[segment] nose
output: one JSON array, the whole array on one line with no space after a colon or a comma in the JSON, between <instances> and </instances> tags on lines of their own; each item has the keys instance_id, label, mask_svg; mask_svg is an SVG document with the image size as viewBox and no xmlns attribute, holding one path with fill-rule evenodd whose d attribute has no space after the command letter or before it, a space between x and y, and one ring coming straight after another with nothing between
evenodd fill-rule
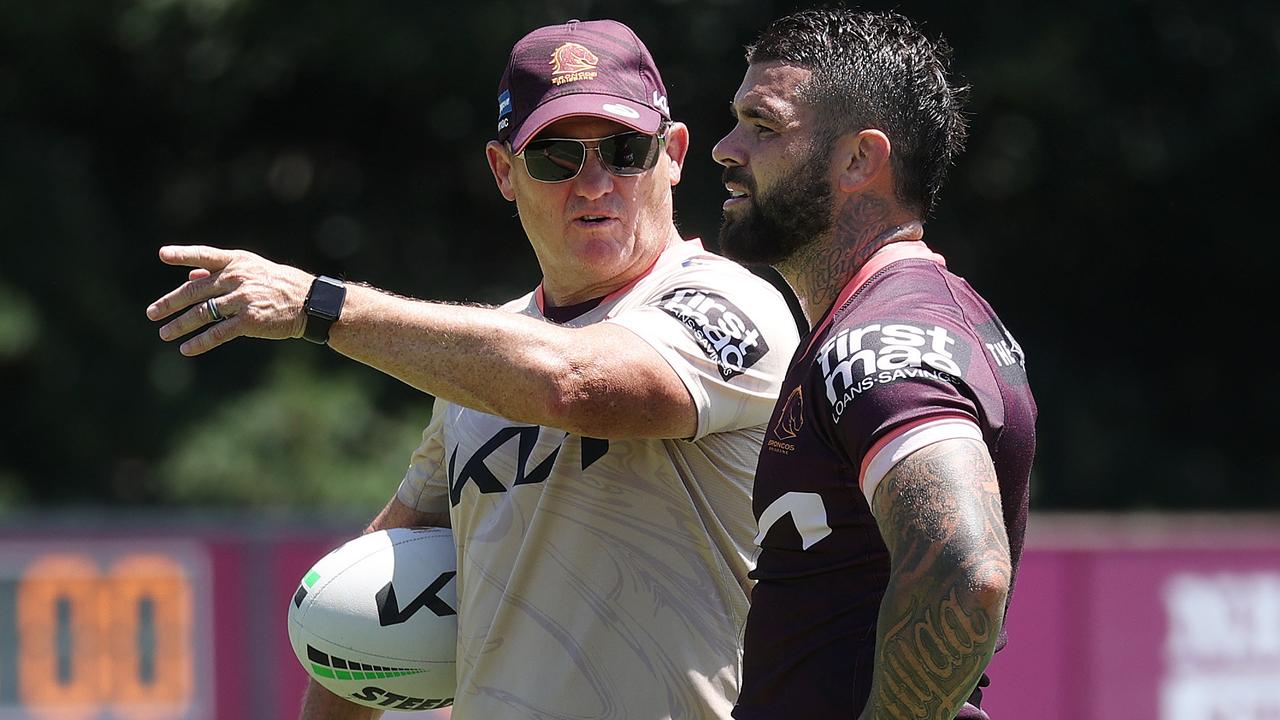
<instances>
[{"instance_id":1,"label":"nose","mask_svg":"<svg viewBox=\"0 0 1280 720\"><path fill-rule=\"evenodd\" d=\"M608 193L613 189L614 177L605 167L597 149L592 147L587 153L582 169L574 180L576 193L587 199L596 199Z\"/></svg>"},{"instance_id":2,"label":"nose","mask_svg":"<svg viewBox=\"0 0 1280 720\"><path fill-rule=\"evenodd\" d=\"M733 128L712 147L712 154L714 161L727 167L741 166L746 164L746 156L741 144L738 140L740 124Z\"/></svg>"}]
</instances>

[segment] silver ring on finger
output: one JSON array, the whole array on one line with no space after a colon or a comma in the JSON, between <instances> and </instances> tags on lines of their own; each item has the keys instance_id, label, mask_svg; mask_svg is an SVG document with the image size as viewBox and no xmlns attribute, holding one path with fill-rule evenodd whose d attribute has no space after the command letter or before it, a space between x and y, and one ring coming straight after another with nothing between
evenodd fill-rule
<instances>
[{"instance_id":1,"label":"silver ring on finger","mask_svg":"<svg viewBox=\"0 0 1280 720\"><path fill-rule=\"evenodd\" d=\"M219 312L214 298L210 298L205 301L205 307L208 314L214 323L221 322L226 318Z\"/></svg>"}]
</instances>

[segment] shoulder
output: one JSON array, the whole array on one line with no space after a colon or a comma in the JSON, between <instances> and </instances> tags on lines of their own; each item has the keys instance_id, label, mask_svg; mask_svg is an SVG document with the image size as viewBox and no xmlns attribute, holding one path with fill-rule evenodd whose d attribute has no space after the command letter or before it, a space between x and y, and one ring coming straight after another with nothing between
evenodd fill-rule
<instances>
[{"instance_id":1,"label":"shoulder","mask_svg":"<svg viewBox=\"0 0 1280 720\"><path fill-rule=\"evenodd\" d=\"M824 336L827 340L851 334L858 338L867 338L869 342L879 339L891 344L897 342L913 346L916 341L903 335L931 337L944 348L953 346L959 334L973 340L974 301L982 302L963 279L952 273L943 264L921 259L908 259L893 263L874 276L841 307L834 311Z\"/></svg>"},{"instance_id":2,"label":"shoulder","mask_svg":"<svg viewBox=\"0 0 1280 720\"><path fill-rule=\"evenodd\" d=\"M928 347L945 359L934 364L968 383L983 383L982 371L1001 370L1015 384L1025 383L1025 356L1021 347L988 303L965 279L939 264L920 261L905 261L889 267L883 276L868 284L867 292L839 312L833 324L832 334L848 329L851 337L881 338L890 343L903 341L903 333L926 336Z\"/></svg>"},{"instance_id":3,"label":"shoulder","mask_svg":"<svg viewBox=\"0 0 1280 720\"><path fill-rule=\"evenodd\" d=\"M524 295L504 303L499 306L499 310L520 314L540 315L537 305L536 297L538 290L534 290Z\"/></svg>"},{"instance_id":4,"label":"shoulder","mask_svg":"<svg viewBox=\"0 0 1280 720\"><path fill-rule=\"evenodd\" d=\"M884 306L918 307L923 304L934 306L953 306L957 304L955 295L956 285L964 282L942 263L920 258L906 258L889 264L870 278L860 293L843 310L845 314L854 308L864 311Z\"/></svg>"},{"instance_id":5,"label":"shoulder","mask_svg":"<svg viewBox=\"0 0 1280 720\"><path fill-rule=\"evenodd\" d=\"M778 364L768 375L780 374L799 340L796 322L782 294L768 282L735 262L698 248L671 262L661 263L609 311L608 319L636 328L683 327L681 334L690 336L706 355L724 364L726 380L768 356L768 365ZM678 332L672 328L663 332Z\"/></svg>"},{"instance_id":6,"label":"shoulder","mask_svg":"<svg viewBox=\"0 0 1280 720\"><path fill-rule=\"evenodd\" d=\"M847 445L851 458L857 458L888 430L934 416L957 415L976 419L978 414L968 383L973 374L986 375L981 343L972 330L959 303L952 296L944 268L936 263L910 260L894 264L871 279L845 306L836 310L830 323L808 342L805 351L805 383L820 424Z\"/></svg>"},{"instance_id":7,"label":"shoulder","mask_svg":"<svg viewBox=\"0 0 1280 720\"><path fill-rule=\"evenodd\" d=\"M843 395L851 401L875 388L903 383L954 386L963 382L975 364L982 364L981 343L967 320L965 311L950 295L937 273L926 269L915 277L886 277L884 284L870 286L867 293L837 313L831 324L809 349L811 362L810 377L823 385L824 393L833 402ZM911 288L902 287L905 279Z\"/></svg>"},{"instance_id":8,"label":"shoulder","mask_svg":"<svg viewBox=\"0 0 1280 720\"><path fill-rule=\"evenodd\" d=\"M785 303L783 297L774 286L745 267L734 261L706 250L699 245L687 250L678 257L679 262L670 262L655 270L652 277L656 284L698 284L730 291L761 292L769 299Z\"/></svg>"},{"instance_id":9,"label":"shoulder","mask_svg":"<svg viewBox=\"0 0 1280 720\"><path fill-rule=\"evenodd\" d=\"M722 320L733 327L740 323L760 327L769 334L779 336L779 342L794 344L797 340L794 319L783 295L772 284L733 261L705 250L695 241L689 241L688 245L664 257L650 274L641 279L612 311L611 316L636 308L656 308L686 324L717 325Z\"/></svg>"}]
</instances>

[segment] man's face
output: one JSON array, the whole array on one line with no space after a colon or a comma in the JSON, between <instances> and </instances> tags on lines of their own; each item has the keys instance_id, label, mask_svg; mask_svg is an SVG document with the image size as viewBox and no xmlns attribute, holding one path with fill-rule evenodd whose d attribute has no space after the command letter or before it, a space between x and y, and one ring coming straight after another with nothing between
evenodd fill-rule
<instances>
[{"instance_id":1,"label":"man's face","mask_svg":"<svg viewBox=\"0 0 1280 720\"><path fill-rule=\"evenodd\" d=\"M815 111L797 98L797 91L808 79L811 71L792 65L773 62L750 65L731 106L737 125L712 149L715 160L725 166L724 182L732 197L724 203L720 243L725 254L744 263L778 264L831 228L833 222L830 156L817 131Z\"/></svg>"},{"instance_id":2,"label":"man's face","mask_svg":"<svg viewBox=\"0 0 1280 720\"><path fill-rule=\"evenodd\" d=\"M636 176L617 176L607 171L595 149L588 150L584 165L574 178L554 184L532 179L522 158L513 156L506 147L492 142L487 151L502 194L516 203L519 216L544 272L544 287L558 304L589 299L613 290L647 270L671 239L673 226L670 188L679 181L680 167L687 144L687 130L677 122L668 131L668 141L654 168ZM563 119L547 127L533 139L564 138L595 139L631 131L626 126L604 119L583 116Z\"/></svg>"}]
</instances>

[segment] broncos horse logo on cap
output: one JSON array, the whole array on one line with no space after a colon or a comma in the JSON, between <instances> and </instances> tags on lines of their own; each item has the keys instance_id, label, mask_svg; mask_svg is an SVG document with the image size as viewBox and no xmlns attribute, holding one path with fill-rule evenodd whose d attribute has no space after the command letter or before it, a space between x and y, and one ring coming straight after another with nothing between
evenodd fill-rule
<instances>
[{"instance_id":1,"label":"broncos horse logo on cap","mask_svg":"<svg viewBox=\"0 0 1280 720\"><path fill-rule=\"evenodd\" d=\"M579 80L593 79L597 76L596 67L600 60L591 50L580 44L572 42L566 42L555 49L552 53L549 64L553 67L552 76L552 82L557 85Z\"/></svg>"}]
</instances>

